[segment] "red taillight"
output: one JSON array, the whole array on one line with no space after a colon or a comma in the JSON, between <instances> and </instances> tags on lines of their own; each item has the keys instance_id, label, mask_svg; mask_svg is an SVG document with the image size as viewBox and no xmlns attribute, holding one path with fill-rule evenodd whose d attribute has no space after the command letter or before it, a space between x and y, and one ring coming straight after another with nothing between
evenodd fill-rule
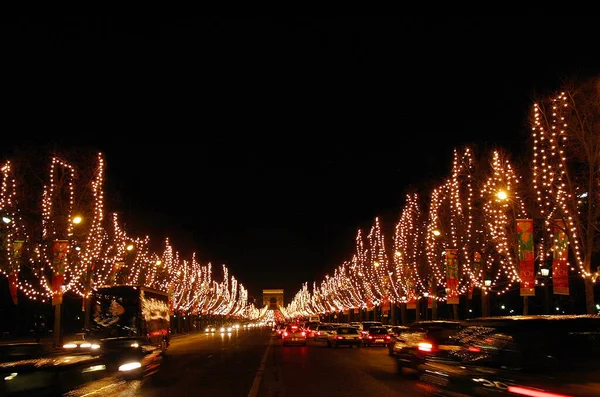
<instances>
[{"instance_id":1,"label":"red taillight","mask_svg":"<svg viewBox=\"0 0 600 397\"><path fill-rule=\"evenodd\" d=\"M317 333L317 335L321 335L321 332L319 331L315 333Z\"/></svg>"},{"instance_id":2,"label":"red taillight","mask_svg":"<svg viewBox=\"0 0 600 397\"><path fill-rule=\"evenodd\" d=\"M385 338L386 340L390 340L390 336L386 336Z\"/></svg>"},{"instance_id":3,"label":"red taillight","mask_svg":"<svg viewBox=\"0 0 600 397\"><path fill-rule=\"evenodd\" d=\"M369 334L368 339L373 339L373 337L374 336L370 335Z\"/></svg>"},{"instance_id":4,"label":"red taillight","mask_svg":"<svg viewBox=\"0 0 600 397\"><path fill-rule=\"evenodd\" d=\"M285 331L283 334L284 337L287 337L288 335L287 331L286 333Z\"/></svg>"},{"instance_id":5,"label":"red taillight","mask_svg":"<svg viewBox=\"0 0 600 397\"><path fill-rule=\"evenodd\" d=\"M473 346L469 346L468 349L469 352L481 352L481 349L478 347Z\"/></svg>"},{"instance_id":6,"label":"red taillight","mask_svg":"<svg viewBox=\"0 0 600 397\"><path fill-rule=\"evenodd\" d=\"M419 351L428 352L432 352L433 350L433 345L430 343L426 342L422 342L418 344L418 349Z\"/></svg>"},{"instance_id":7,"label":"red taillight","mask_svg":"<svg viewBox=\"0 0 600 397\"><path fill-rule=\"evenodd\" d=\"M572 397L574 396L548 392L540 390L531 389L523 387L517 386L508 386L508 392L513 393L524 396L535 397Z\"/></svg>"},{"instance_id":8,"label":"red taillight","mask_svg":"<svg viewBox=\"0 0 600 397\"><path fill-rule=\"evenodd\" d=\"M303 330L302 335L303 337L307 335L306 334Z\"/></svg>"},{"instance_id":9,"label":"red taillight","mask_svg":"<svg viewBox=\"0 0 600 397\"><path fill-rule=\"evenodd\" d=\"M341 340L344 338L341 336L336 336L336 339Z\"/></svg>"}]
</instances>

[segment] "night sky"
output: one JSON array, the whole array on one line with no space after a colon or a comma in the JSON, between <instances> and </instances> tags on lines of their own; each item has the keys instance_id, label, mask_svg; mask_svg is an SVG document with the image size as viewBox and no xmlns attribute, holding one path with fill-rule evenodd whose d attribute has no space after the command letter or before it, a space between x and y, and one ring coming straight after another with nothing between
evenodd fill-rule
<instances>
[{"instance_id":1,"label":"night sky","mask_svg":"<svg viewBox=\"0 0 600 397\"><path fill-rule=\"evenodd\" d=\"M398 219L407 189L440 180L450 173L452 150L467 143L483 151L500 146L517 155L523 153L529 136L527 116L534 98L557 89L564 78L592 76L600 71L597 53L597 24L592 17L408 17L266 17L241 19L217 17L143 19L118 17L2 20L1 26L4 74L1 158L8 158L18 148L59 148L63 150L104 152L107 165L106 185L108 210L122 212L129 234L149 237L160 246L167 236L184 258L195 252L202 263L226 264L232 274L258 299L263 288L284 288L288 303L305 282L318 281L352 256L357 229L368 231L377 215L389 229Z\"/></svg>"}]
</instances>

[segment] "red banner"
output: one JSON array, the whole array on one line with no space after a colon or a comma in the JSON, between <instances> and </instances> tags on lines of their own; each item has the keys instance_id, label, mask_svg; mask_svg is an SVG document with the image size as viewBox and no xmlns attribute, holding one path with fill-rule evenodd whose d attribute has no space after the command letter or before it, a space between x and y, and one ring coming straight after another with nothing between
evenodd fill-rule
<instances>
[{"instance_id":1,"label":"red banner","mask_svg":"<svg viewBox=\"0 0 600 397\"><path fill-rule=\"evenodd\" d=\"M533 233L533 219L518 219L516 222L519 247L519 265L521 282L520 291L520 296L535 296L535 279L534 256Z\"/></svg>"},{"instance_id":2,"label":"red banner","mask_svg":"<svg viewBox=\"0 0 600 397\"><path fill-rule=\"evenodd\" d=\"M18 303L18 276L23 249L25 241L23 240L15 240L12 245L13 247L13 252L10 270L8 277L10 294L14 304L17 305Z\"/></svg>"},{"instance_id":3,"label":"red banner","mask_svg":"<svg viewBox=\"0 0 600 397\"><path fill-rule=\"evenodd\" d=\"M407 304L406 308L409 309L416 309L416 300L413 298L412 298L408 300L406 304Z\"/></svg>"},{"instance_id":4,"label":"red banner","mask_svg":"<svg viewBox=\"0 0 600 397\"><path fill-rule=\"evenodd\" d=\"M568 263L568 238L564 231L565 227L563 220L555 220L554 233L553 261L552 266L553 294L569 295Z\"/></svg>"},{"instance_id":5,"label":"red banner","mask_svg":"<svg viewBox=\"0 0 600 397\"><path fill-rule=\"evenodd\" d=\"M446 296L448 304L459 304L458 285L458 249L446 249L446 277L447 275L446 284L447 292Z\"/></svg>"},{"instance_id":6,"label":"red banner","mask_svg":"<svg viewBox=\"0 0 600 397\"><path fill-rule=\"evenodd\" d=\"M18 273L12 273L8 275L9 288L10 294L14 304L17 305L18 303L18 298L17 294L18 286Z\"/></svg>"},{"instance_id":7,"label":"red banner","mask_svg":"<svg viewBox=\"0 0 600 397\"><path fill-rule=\"evenodd\" d=\"M358 307L354 307L353 310L354 314L358 314L359 313L359 309Z\"/></svg>"},{"instance_id":8,"label":"red banner","mask_svg":"<svg viewBox=\"0 0 600 397\"><path fill-rule=\"evenodd\" d=\"M52 304L53 306L62 303L62 287L64 283L64 275L60 274L54 274L52 277Z\"/></svg>"}]
</instances>

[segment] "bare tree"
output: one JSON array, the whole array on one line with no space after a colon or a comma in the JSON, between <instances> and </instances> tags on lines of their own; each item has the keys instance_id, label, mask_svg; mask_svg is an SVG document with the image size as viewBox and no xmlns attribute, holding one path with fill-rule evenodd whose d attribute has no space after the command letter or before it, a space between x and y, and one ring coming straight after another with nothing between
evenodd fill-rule
<instances>
[{"instance_id":1,"label":"bare tree","mask_svg":"<svg viewBox=\"0 0 600 397\"><path fill-rule=\"evenodd\" d=\"M560 220L565 225L564 232L568 235L571 267L575 268L584 279L587 313L595 313L594 294L594 284L598 278L597 266L592 263L599 250L598 223L600 213L600 75L586 81L579 82L574 79L564 82L561 91L536 103L533 107L531 118L533 141L533 180L537 195L537 203L544 218L548 234L556 224L556 220Z\"/></svg>"}]
</instances>

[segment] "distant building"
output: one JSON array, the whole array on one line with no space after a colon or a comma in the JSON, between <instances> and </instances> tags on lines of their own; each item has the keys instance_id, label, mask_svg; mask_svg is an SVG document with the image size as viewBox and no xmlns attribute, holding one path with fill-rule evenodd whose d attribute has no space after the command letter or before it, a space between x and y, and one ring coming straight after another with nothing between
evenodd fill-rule
<instances>
[{"instance_id":1,"label":"distant building","mask_svg":"<svg viewBox=\"0 0 600 397\"><path fill-rule=\"evenodd\" d=\"M269 310L278 310L279 308L284 306L284 289L263 289L263 308L266 304Z\"/></svg>"}]
</instances>

